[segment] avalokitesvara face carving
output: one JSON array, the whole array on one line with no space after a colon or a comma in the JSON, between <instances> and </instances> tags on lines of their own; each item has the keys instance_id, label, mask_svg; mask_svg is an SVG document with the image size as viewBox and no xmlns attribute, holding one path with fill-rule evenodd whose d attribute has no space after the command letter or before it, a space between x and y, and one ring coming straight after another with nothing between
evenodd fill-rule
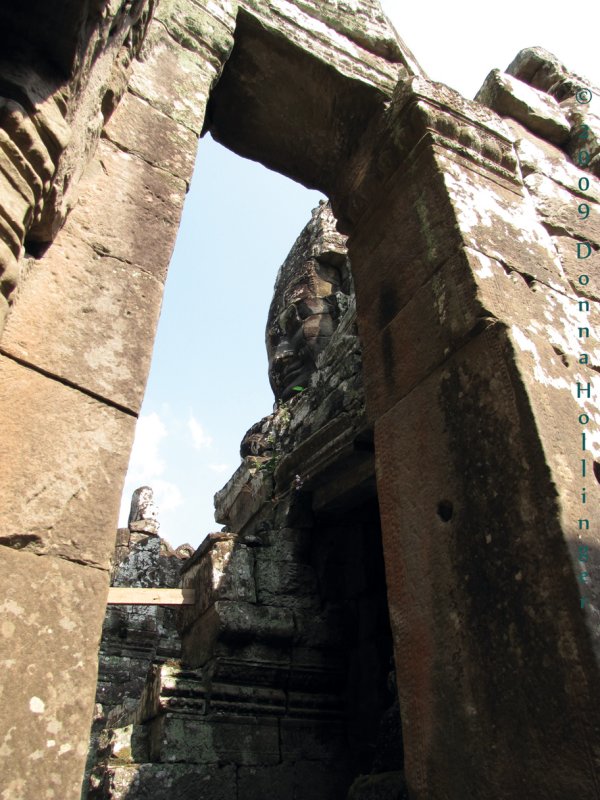
<instances>
[{"instance_id":1,"label":"avalokitesvara face carving","mask_svg":"<svg viewBox=\"0 0 600 800\"><path fill-rule=\"evenodd\" d=\"M313 211L312 219L304 229L278 273L267 323L266 338L269 366L269 378L276 400L286 400L295 394L294 387L306 387L316 367L317 356L325 349L337 325L338 315L338 295L349 291L349 279L346 257L345 237L336 231L334 218L329 203L323 203Z\"/></svg>"}]
</instances>

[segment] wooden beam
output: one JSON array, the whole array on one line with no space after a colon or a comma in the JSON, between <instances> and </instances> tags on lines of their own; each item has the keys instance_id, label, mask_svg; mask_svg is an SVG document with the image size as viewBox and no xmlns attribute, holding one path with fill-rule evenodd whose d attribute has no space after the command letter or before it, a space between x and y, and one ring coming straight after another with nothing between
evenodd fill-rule
<instances>
[{"instance_id":1,"label":"wooden beam","mask_svg":"<svg viewBox=\"0 0 600 800\"><path fill-rule=\"evenodd\" d=\"M108 595L108 604L147 605L175 606L186 605L192 605L195 600L195 591L191 589L140 588L118 587L110 587Z\"/></svg>"}]
</instances>

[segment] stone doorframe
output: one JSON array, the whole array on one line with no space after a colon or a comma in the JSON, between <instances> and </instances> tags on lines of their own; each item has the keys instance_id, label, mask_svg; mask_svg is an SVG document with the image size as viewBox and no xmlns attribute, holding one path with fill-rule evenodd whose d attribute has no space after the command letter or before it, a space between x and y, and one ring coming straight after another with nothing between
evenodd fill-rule
<instances>
[{"instance_id":1,"label":"stone doorframe","mask_svg":"<svg viewBox=\"0 0 600 800\"><path fill-rule=\"evenodd\" d=\"M66 0L59 59L41 33L28 35L23 9L8 11L11 34L29 41L31 60L21 64L23 49L1 66L3 103L1 257L6 325L0 345L1 403L4 428L0 494L5 638L2 751L7 798L77 797L85 756L95 684L96 657L121 490L149 366L162 289L194 160L197 136L205 129L230 149L326 193L349 240L365 366L368 414L374 427L379 498L404 735L407 779L413 799L598 797L598 630L589 608L580 609L576 551L583 538L597 564L596 531L578 528L579 479L569 464L580 435L572 386L588 372L575 363L555 377L556 360L544 334L522 336L530 319L564 325L573 296L546 228L538 221L523 183L510 130L498 115L427 79L371 1L352 14L333 3L289 2L162 0L150 24L154 3L88 3L87 18L72 20ZM85 36L66 35L76 22ZM595 484L587 502L599 499Z\"/></svg>"}]
</instances>

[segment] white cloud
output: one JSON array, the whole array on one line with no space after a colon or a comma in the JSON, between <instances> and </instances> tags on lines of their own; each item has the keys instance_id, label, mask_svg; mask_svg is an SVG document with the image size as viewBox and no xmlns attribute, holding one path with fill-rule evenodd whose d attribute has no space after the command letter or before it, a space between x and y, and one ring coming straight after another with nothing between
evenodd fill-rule
<instances>
[{"instance_id":1,"label":"white cloud","mask_svg":"<svg viewBox=\"0 0 600 800\"><path fill-rule=\"evenodd\" d=\"M154 498L157 505L159 513L158 518L160 522L162 513L168 512L182 505L183 501L183 496L178 486L168 481L158 479L153 481L152 487L154 491Z\"/></svg>"},{"instance_id":2,"label":"white cloud","mask_svg":"<svg viewBox=\"0 0 600 800\"><path fill-rule=\"evenodd\" d=\"M200 423L195 418L191 413L188 422L188 426L191 433L194 447L198 449L209 448L212 444L212 437L208 435Z\"/></svg>"},{"instance_id":3,"label":"white cloud","mask_svg":"<svg viewBox=\"0 0 600 800\"><path fill-rule=\"evenodd\" d=\"M209 469L217 473L222 473L230 469L229 465L225 463L226 464L211 464L209 465Z\"/></svg>"},{"instance_id":4,"label":"white cloud","mask_svg":"<svg viewBox=\"0 0 600 800\"><path fill-rule=\"evenodd\" d=\"M127 477L127 481L148 483L154 478L162 474L165 468L165 463L159 454L159 446L161 442L167 435L167 430L159 415L154 412L140 417L137 424Z\"/></svg>"}]
</instances>

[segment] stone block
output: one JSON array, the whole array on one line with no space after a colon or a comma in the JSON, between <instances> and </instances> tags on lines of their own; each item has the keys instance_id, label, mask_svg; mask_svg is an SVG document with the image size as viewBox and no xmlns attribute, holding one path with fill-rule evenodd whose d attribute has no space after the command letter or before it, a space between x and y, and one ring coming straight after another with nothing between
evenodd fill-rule
<instances>
[{"instance_id":1,"label":"stone block","mask_svg":"<svg viewBox=\"0 0 600 800\"><path fill-rule=\"evenodd\" d=\"M184 631L200 616L206 612L217 600L227 600L254 603L256 599L254 576L254 559L252 549L241 543L234 534L210 534L187 564L183 573L183 587L194 589L196 598L193 606L182 608L181 627Z\"/></svg>"},{"instance_id":2,"label":"stone block","mask_svg":"<svg viewBox=\"0 0 600 800\"><path fill-rule=\"evenodd\" d=\"M158 536L160 524L157 520L147 519L141 519L130 522L129 529L132 534L139 536L140 534L145 535L143 534ZM132 544L139 540L132 536L131 539Z\"/></svg>"},{"instance_id":3,"label":"stone block","mask_svg":"<svg viewBox=\"0 0 600 800\"><path fill-rule=\"evenodd\" d=\"M1 510L0 543L42 554L52 554L81 563L87 563L108 569L113 550L122 481L126 470L134 432L135 418L5 357L0 357L0 411L3 422L3 446L0 452L0 506Z\"/></svg>"},{"instance_id":4,"label":"stone block","mask_svg":"<svg viewBox=\"0 0 600 800\"><path fill-rule=\"evenodd\" d=\"M449 258L446 263L401 310L380 335L365 345L365 359L372 366L365 376L370 413L375 416L386 411L394 401L407 394L438 366L495 318L524 327L533 326L547 331L548 338L567 351L571 351L573 346L565 344L560 334L564 330L565 320L571 316L564 305L576 307L574 299L565 304L565 294L553 291L545 284L543 264L538 264L539 283L533 280L527 265L522 272L509 269L497 260L471 248L465 248L462 252ZM414 347L414 342L419 342L418 351ZM566 275L562 280L568 286Z\"/></svg>"},{"instance_id":5,"label":"stone block","mask_svg":"<svg viewBox=\"0 0 600 800\"><path fill-rule=\"evenodd\" d=\"M577 256L577 241L566 235L553 235L552 240L557 250L562 265L572 290L578 294L596 301L600 300L600 252L592 249L590 257L581 260ZM584 274L591 280L585 285L581 285L578 277ZM587 252L587 249L582 249L582 253Z\"/></svg>"},{"instance_id":6,"label":"stone block","mask_svg":"<svg viewBox=\"0 0 600 800\"><path fill-rule=\"evenodd\" d=\"M82 239L98 252L137 266L164 283L177 233L187 186L184 181L159 168L154 167L135 155L118 149L106 139L101 139L92 162L88 166L81 180L78 191L78 203L69 216L65 229Z\"/></svg>"},{"instance_id":7,"label":"stone block","mask_svg":"<svg viewBox=\"0 0 600 800\"><path fill-rule=\"evenodd\" d=\"M206 705L207 687L203 672L199 670L184 669L180 663L172 659L165 663L153 663L148 670L143 691L137 694L140 699L137 706L136 721L142 723L168 712L183 715L201 717L206 713Z\"/></svg>"},{"instance_id":8,"label":"stone block","mask_svg":"<svg viewBox=\"0 0 600 800\"><path fill-rule=\"evenodd\" d=\"M21 289L9 316L2 343L4 350L12 355L119 405L138 412L142 401L151 359L152 344L160 310L163 288L161 282L142 268L118 259L99 254L93 247L79 238L70 224L59 235L42 260L35 265Z\"/></svg>"},{"instance_id":9,"label":"stone block","mask_svg":"<svg viewBox=\"0 0 600 800\"><path fill-rule=\"evenodd\" d=\"M294 646L292 653L292 669L289 677L290 705L297 709L310 705L304 696L307 693L316 695L325 693L338 695L346 680L347 666L347 659L345 653L339 650L333 650L328 652L310 647ZM295 693L299 698L296 702Z\"/></svg>"},{"instance_id":10,"label":"stone block","mask_svg":"<svg viewBox=\"0 0 600 800\"><path fill-rule=\"evenodd\" d=\"M188 128L152 106L146 101L127 91L103 131L103 136L115 144L121 149L139 157L153 166L160 168L187 182L191 180L197 148L197 135Z\"/></svg>"},{"instance_id":11,"label":"stone block","mask_svg":"<svg viewBox=\"0 0 600 800\"><path fill-rule=\"evenodd\" d=\"M568 140L571 126L556 100L551 96L534 88L519 80L496 69L490 72L475 99L503 116L511 117L524 125L528 129L553 143L560 144Z\"/></svg>"},{"instance_id":12,"label":"stone block","mask_svg":"<svg viewBox=\"0 0 600 800\"><path fill-rule=\"evenodd\" d=\"M256 714L262 716L281 716L286 713L287 703L287 695L283 689L257 685L250 685L255 666L251 664L245 681L242 685L212 681L210 685L210 701L209 708L211 714Z\"/></svg>"},{"instance_id":13,"label":"stone block","mask_svg":"<svg viewBox=\"0 0 600 800\"><path fill-rule=\"evenodd\" d=\"M202 131L206 104L211 86L217 75L217 65L209 63L207 50L202 55L179 46L160 25L153 26L146 40L143 51L143 61L137 65L129 84L130 90L158 110L178 123L186 127L198 136Z\"/></svg>"},{"instance_id":14,"label":"stone block","mask_svg":"<svg viewBox=\"0 0 600 800\"><path fill-rule=\"evenodd\" d=\"M578 208L582 201L579 192L569 191L561 186L551 179L541 175L531 175L525 178L525 183L533 198L538 213L548 227L557 233L561 231L572 237L600 245L600 212L596 203L588 203L589 215L584 219L578 212ZM574 182L571 189L576 189L578 183ZM579 177L585 174L580 172Z\"/></svg>"},{"instance_id":15,"label":"stone block","mask_svg":"<svg viewBox=\"0 0 600 800\"><path fill-rule=\"evenodd\" d=\"M313 567L307 564L300 564L289 562L260 560L256 565L256 579L259 602L266 605L276 605L285 603L282 597L294 598L298 601L313 601L320 606L316 577Z\"/></svg>"},{"instance_id":16,"label":"stone block","mask_svg":"<svg viewBox=\"0 0 600 800\"><path fill-rule=\"evenodd\" d=\"M232 684L270 687L277 690L287 688L290 677L291 656L287 646L254 644L238 645L230 647L220 644L216 647L214 655L205 667L207 673L211 675L213 681L226 682Z\"/></svg>"},{"instance_id":17,"label":"stone block","mask_svg":"<svg viewBox=\"0 0 600 800\"><path fill-rule=\"evenodd\" d=\"M506 73L532 86L549 94L554 94L561 86L571 76L566 68L553 54L541 47L529 47L521 50L507 67Z\"/></svg>"},{"instance_id":18,"label":"stone block","mask_svg":"<svg viewBox=\"0 0 600 800\"><path fill-rule=\"evenodd\" d=\"M315 27L320 21L319 29L324 32L324 25L329 29L326 34L340 47L349 48L351 42L368 52L361 55L366 58L367 53L379 56L393 62L410 60L414 69L418 68L414 59L403 42L399 42L396 33L376 0L367 0L356 6L348 4L323 3L318 0L301 0L282 4L280 12L284 18L295 21L300 20L303 27L310 29ZM260 0L246 0L247 5L262 10ZM350 40L345 43L338 34Z\"/></svg>"},{"instance_id":19,"label":"stone block","mask_svg":"<svg viewBox=\"0 0 600 800\"><path fill-rule=\"evenodd\" d=\"M78 797L86 756L93 708L98 647L108 585L108 573L58 558L40 556L6 547L0 547L1 600L0 645L0 666L3 678L0 687L0 716L3 722L0 737L0 772L2 776L2 794L11 800L29 800L36 797L63 798ZM44 764L43 771L35 767L41 758Z\"/></svg>"},{"instance_id":20,"label":"stone block","mask_svg":"<svg viewBox=\"0 0 600 800\"><path fill-rule=\"evenodd\" d=\"M233 645L237 648L252 643L270 643L283 646L291 642L294 632L294 624L292 612L284 608L262 607L249 604L218 600L184 632L182 646L183 660L190 666L195 667L203 664L212 657L221 654L229 654L228 645ZM216 649L219 644L224 644L226 648Z\"/></svg>"},{"instance_id":21,"label":"stone block","mask_svg":"<svg viewBox=\"0 0 600 800\"><path fill-rule=\"evenodd\" d=\"M306 563L310 557L312 534L311 530L307 528L283 528L276 530L270 531L264 537L264 546L255 548L255 557L257 561L292 561L296 563Z\"/></svg>"},{"instance_id":22,"label":"stone block","mask_svg":"<svg viewBox=\"0 0 600 800\"><path fill-rule=\"evenodd\" d=\"M576 165L582 159L586 160L585 169L587 173L600 178L600 115L591 111L571 100L570 103L569 116L572 127L571 137L566 149ZM580 151L587 151L587 156L580 155Z\"/></svg>"},{"instance_id":23,"label":"stone block","mask_svg":"<svg viewBox=\"0 0 600 800\"><path fill-rule=\"evenodd\" d=\"M534 205L514 186L497 182L489 175L467 169L467 162L440 154L438 160L448 196L464 245L480 252L505 264L510 268L528 274L560 291L566 290L566 284L549 235L537 217Z\"/></svg>"},{"instance_id":24,"label":"stone block","mask_svg":"<svg viewBox=\"0 0 600 800\"><path fill-rule=\"evenodd\" d=\"M217 4L212 2L207 10L205 4L194 0L165 0L157 10L156 18L162 22L172 37L182 48L200 54L216 66L227 59L233 45L233 37L237 4L230 0Z\"/></svg>"},{"instance_id":25,"label":"stone block","mask_svg":"<svg viewBox=\"0 0 600 800\"><path fill-rule=\"evenodd\" d=\"M275 764L280 763L279 722L277 718L223 715L195 719L168 714L155 719L151 724L149 745L151 761L166 763L184 762L188 763L225 764L230 763L242 765Z\"/></svg>"},{"instance_id":26,"label":"stone block","mask_svg":"<svg viewBox=\"0 0 600 800\"><path fill-rule=\"evenodd\" d=\"M358 311L359 325L362 342L368 342L389 323L439 267L461 245L460 236L449 215L448 195L440 179L441 175L439 168L429 153L418 150L411 153L398 178L392 182L384 203L374 202L373 217L353 235L348 244L356 295L360 299ZM378 280L373 280L373 274L377 274Z\"/></svg>"},{"instance_id":27,"label":"stone block","mask_svg":"<svg viewBox=\"0 0 600 800\"><path fill-rule=\"evenodd\" d=\"M342 647L344 640L344 624L343 613L339 607L328 606L316 613L312 611L295 611L295 618L296 632L294 644L324 650L330 650Z\"/></svg>"},{"instance_id":28,"label":"stone block","mask_svg":"<svg viewBox=\"0 0 600 800\"><path fill-rule=\"evenodd\" d=\"M121 728L108 728L102 731L99 737L98 747L102 756L123 763L143 763L148 759L147 748L147 731L141 726L132 724Z\"/></svg>"},{"instance_id":29,"label":"stone block","mask_svg":"<svg viewBox=\"0 0 600 800\"><path fill-rule=\"evenodd\" d=\"M215 494L214 502L215 508L215 519L220 524L226 525L231 529L241 533L246 525L263 510L266 501L270 499L273 493L273 476L264 472L254 473L250 471L247 465L243 462L225 486Z\"/></svg>"},{"instance_id":30,"label":"stone block","mask_svg":"<svg viewBox=\"0 0 600 800\"><path fill-rule=\"evenodd\" d=\"M551 179L565 188L572 189L578 185L578 181L585 173L568 159L560 148L533 134L514 120L507 120L507 124L515 139L515 146L522 175L526 177L533 172L541 174ZM589 179L590 187L584 192L578 189L578 194L589 197L596 203L600 203L600 181L589 173L585 176Z\"/></svg>"},{"instance_id":31,"label":"stone block","mask_svg":"<svg viewBox=\"0 0 600 800\"><path fill-rule=\"evenodd\" d=\"M293 797L299 800L340 800L340 798L346 798L348 789L355 774L355 767L347 760L330 763L314 761L297 761L294 766L294 792Z\"/></svg>"}]
</instances>

